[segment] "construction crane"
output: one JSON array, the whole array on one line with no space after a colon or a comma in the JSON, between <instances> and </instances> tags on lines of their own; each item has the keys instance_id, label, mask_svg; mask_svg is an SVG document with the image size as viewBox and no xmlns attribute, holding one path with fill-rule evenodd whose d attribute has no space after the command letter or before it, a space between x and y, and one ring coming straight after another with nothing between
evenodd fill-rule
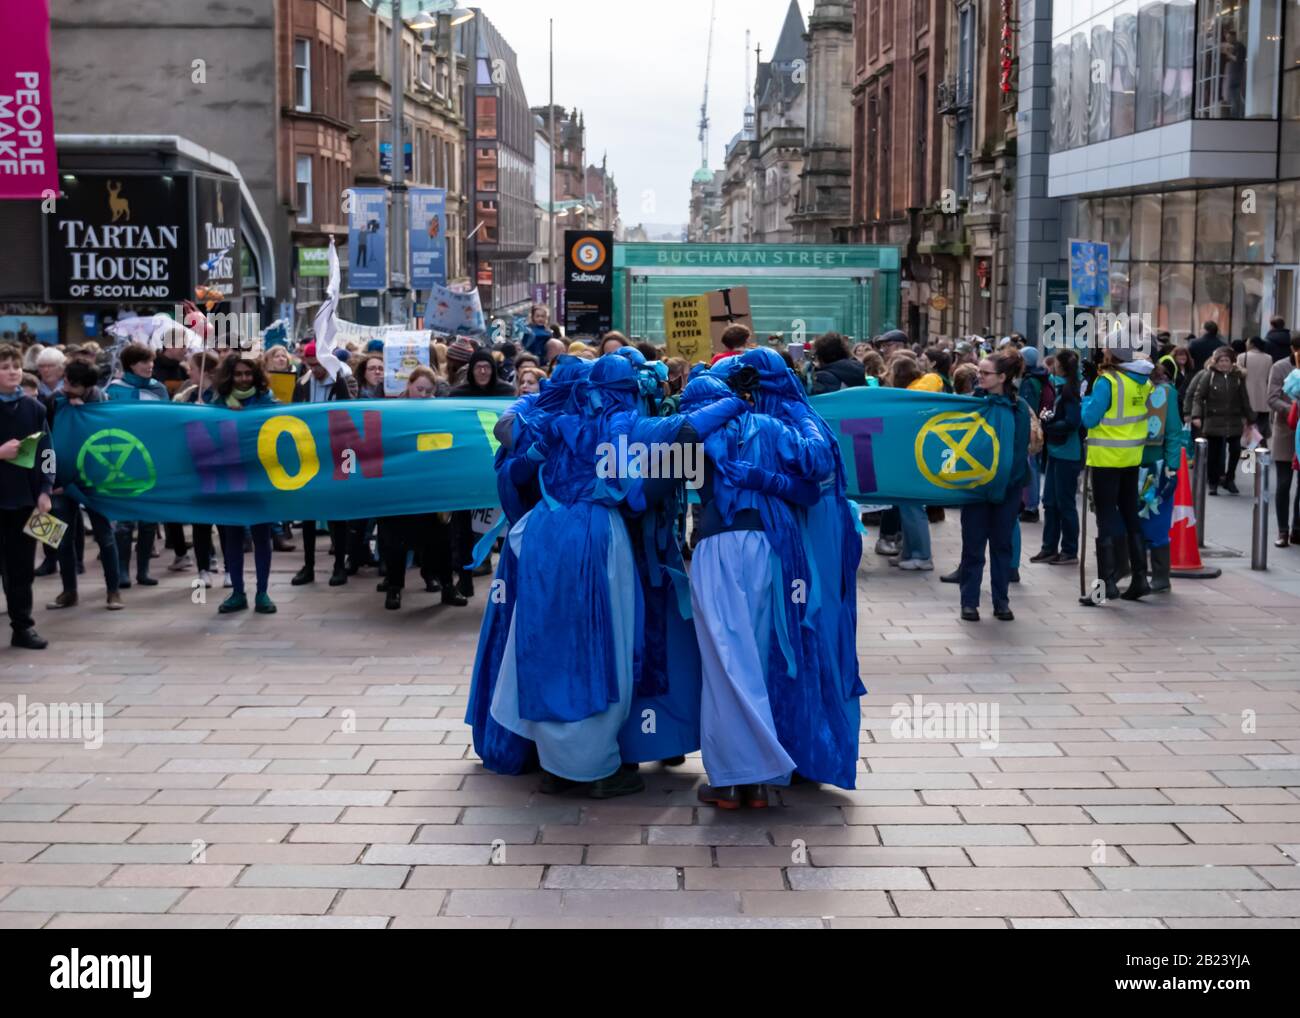
<instances>
[{"instance_id":1,"label":"construction crane","mask_svg":"<svg viewBox=\"0 0 1300 1018\"><path fill-rule=\"evenodd\" d=\"M703 95L700 113L699 132L699 140L701 144L701 163L700 172L697 176L708 173L708 132L709 122L707 113L712 42L716 10L716 0L712 0L711 4L710 21L706 54L706 66Z\"/></svg>"}]
</instances>

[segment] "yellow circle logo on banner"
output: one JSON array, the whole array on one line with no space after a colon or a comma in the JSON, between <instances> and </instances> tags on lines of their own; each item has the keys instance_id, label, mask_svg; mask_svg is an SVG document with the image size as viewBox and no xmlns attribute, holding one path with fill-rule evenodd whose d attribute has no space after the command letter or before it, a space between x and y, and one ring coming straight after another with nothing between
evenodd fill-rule
<instances>
[{"instance_id":1,"label":"yellow circle logo on banner","mask_svg":"<svg viewBox=\"0 0 1300 1018\"><path fill-rule=\"evenodd\" d=\"M964 490L981 486L992 481L996 475L999 456L999 442L995 431L981 415L971 412L944 412L931 417L919 431L915 444L915 458L919 471L931 483L939 487L952 490ZM943 465L937 474L930 469L925 457L927 439L935 438L942 446ZM980 462L969 447L979 433L987 434L991 444L990 464Z\"/></svg>"}]
</instances>

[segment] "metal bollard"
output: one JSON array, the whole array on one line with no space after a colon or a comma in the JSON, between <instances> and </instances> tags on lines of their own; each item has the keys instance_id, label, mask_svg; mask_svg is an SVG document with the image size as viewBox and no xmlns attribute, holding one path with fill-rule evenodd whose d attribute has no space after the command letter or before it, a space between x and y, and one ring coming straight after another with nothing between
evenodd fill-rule
<instances>
[{"instance_id":1,"label":"metal bollard","mask_svg":"<svg viewBox=\"0 0 1300 1018\"><path fill-rule=\"evenodd\" d=\"M1206 542L1206 521L1205 516L1208 479L1208 439L1202 437L1195 440L1195 455L1192 467L1192 495L1196 519L1198 547L1204 547Z\"/></svg>"},{"instance_id":2,"label":"metal bollard","mask_svg":"<svg viewBox=\"0 0 1300 1018\"><path fill-rule=\"evenodd\" d=\"M1271 458L1267 449L1257 448L1251 453L1254 478L1254 500L1252 508L1252 542L1251 569L1255 571L1266 571L1269 540L1269 505L1271 501Z\"/></svg>"}]
</instances>

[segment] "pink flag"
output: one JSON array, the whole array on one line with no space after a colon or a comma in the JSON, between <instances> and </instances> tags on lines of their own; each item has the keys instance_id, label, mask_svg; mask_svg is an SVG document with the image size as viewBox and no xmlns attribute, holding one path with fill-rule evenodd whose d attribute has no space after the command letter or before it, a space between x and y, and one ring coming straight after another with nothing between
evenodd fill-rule
<instances>
[{"instance_id":1,"label":"pink flag","mask_svg":"<svg viewBox=\"0 0 1300 1018\"><path fill-rule=\"evenodd\" d=\"M54 125L52 111L49 18L47 0L5 0L3 22L4 42L0 49L0 199L41 199L47 191L57 195L58 188Z\"/></svg>"}]
</instances>

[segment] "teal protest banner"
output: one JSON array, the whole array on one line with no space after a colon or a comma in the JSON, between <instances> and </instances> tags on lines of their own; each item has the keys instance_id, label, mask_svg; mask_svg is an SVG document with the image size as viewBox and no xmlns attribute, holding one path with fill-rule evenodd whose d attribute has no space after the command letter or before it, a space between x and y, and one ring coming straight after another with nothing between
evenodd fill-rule
<instances>
[{"instance_id":1,"label":"teal protest banner","mask_svg":"<svg viewBox=\"0 0 1300 1018\"><path fill-rule=\"evenodd\" d=\"M1010 404L1003 400L876 387L847 389L813 398L811 403L838 436L851 497L874 503L914 502L935 506L1003 500L1012 465L1008 453L1014 444L1014 417Z\"/></svg>"},{"instance_id":2,"label":"teal protest banner","mask_svg":"<svg viewBox=\"0 0 1300 1018\"><path fill-rule=\"evenodd\" d=\"M498 444L491 431L510 399L449 399L430 400L371 400L342 403L285 404L234 411L218 407L146 402L64 406L56 416L53 438L59 484L110 519L202 522L241 525L287 519L354 519L493 506L499 504L492 459Z\"/></svg>"},{"instance_id":3,"label":"teal protest banner","mask_svg":"<svg viewBox=\"0 0 1300 1018\"><path fill-rule=\"evenodd\" d=\"M235 411L217 407L147 402L64 406L56 416L53 438L59 484L110 519L202 522L244 525L283 519L354 519L489 507L498 504L493 458L498 444L492 430L509 399L393 399L320 404L287 404ZM872 502L914 501L932 505L956 505L984 499L1001 500L1009 476L1013 421L1009 406L994 400L878 388L857 388L815 398L812 403L839 437L851 496Z\"/></svg>"}]
</instances>

